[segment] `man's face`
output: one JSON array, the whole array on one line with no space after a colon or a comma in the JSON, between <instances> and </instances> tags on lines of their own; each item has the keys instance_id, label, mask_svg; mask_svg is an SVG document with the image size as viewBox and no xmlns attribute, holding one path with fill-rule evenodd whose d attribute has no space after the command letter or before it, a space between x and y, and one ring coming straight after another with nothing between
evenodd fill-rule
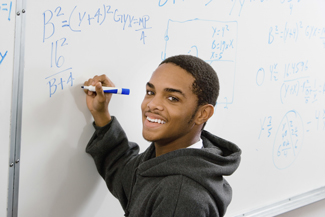
<instances>
[{"instance_id":1,"label":"man's face","mask_svg":"<svg viewBox=\"0 0 325 217\"><path fill-rule=\"evenodd\" d=\"M180 141L186 142L187 140L193 132L194 121L193 120L193 115L196 111L198 98L192 91L192 85L194 81L194 77L183 69L170 63L160 65L155 71L146 86L146 94L141 106L142 111L143 129L143 136L146 140L156 142L162 144L167 144L171 142L179 140Z\"/></svg>"}]
</instances>

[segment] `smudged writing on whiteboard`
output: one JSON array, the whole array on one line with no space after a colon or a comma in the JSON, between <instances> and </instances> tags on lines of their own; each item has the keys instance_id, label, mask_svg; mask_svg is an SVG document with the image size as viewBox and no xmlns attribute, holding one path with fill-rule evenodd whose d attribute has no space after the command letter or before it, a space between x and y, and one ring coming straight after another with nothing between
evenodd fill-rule
<instances>
[{"instance_id":1,"label":"smudged writing on whiteboard","mask_svg":"<svg viewBox=\"0 0 325 217\"><path fill-rule=\"evenodd\" d=\"M187 0L158 0L158 3L159 7L163 7L164 6L168 3L172 4L176 5L175 4L180 2L184 2ZM204 2L205 6L209 5L213 0L206 0L206 2Z\"/></svg>"},{"instance_id":2,"label":"smudged writing on whiteboard","mask_svg":"<svg viewBox=\"0 0 325 217\"><path fill-rule=\"evenodd\" d=\"M316 109L312 118L310 118L306 125L306 133L310 133L318 131L325 131L325 108L321 109Z\"/></svg>"},{"instance_id":3,"label":"smudged writing on whiteboard","mask_svg":"<svg viewBox=\"0 0 325 217\"><path fill-rule=\"evenodd\" d=\"M274 2L274 0L230 0L232 3L233 4L229 14L231 16L234 11L238 12L238 16L240 16L245 5L245 7L246 7L250 5L253 5L253 3L266 3ZM277 0L279 4L283 5L284 6L289 10L289 14L291 15L293 11L294 5L295 5L301 2L303 0Z\"/></svg>"},{"instance_id":4,"label":"smudged writing on whiteboard","mask_svg":"<svg viewBox=\"0 0 325 217\"><path fill-rule=\"evenodd\" d=\"M4 15L4 18L8 20L9 21L11 20L12 6L12 1L5 3L0 3L0 18L1 20L3 16L1 15Z\"/></svg>"}]
</instances>

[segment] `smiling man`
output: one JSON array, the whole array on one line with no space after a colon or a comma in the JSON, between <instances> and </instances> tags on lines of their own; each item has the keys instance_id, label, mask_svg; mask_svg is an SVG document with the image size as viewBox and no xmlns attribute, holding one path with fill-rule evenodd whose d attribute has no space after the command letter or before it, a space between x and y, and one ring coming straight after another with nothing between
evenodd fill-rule
<instances>
[{"instance_id":1,"label":"smiling man","mask_svg":"<svg viewBox=\"0 0 325 217\"><path fill-rule=\"evenodd\" d=\"M231 188L223 176L232 174L239 166L241 150L234 144L209 133L203 129L207 121L213 114L219 92L219 83L217 75L211 66L199 58L187 55L181 55L168 58L159 65L146 85L146 94L142 103L143 137L147 140L152 142L146 151L140 154L138 145L128 140L116 117L110 115L108 107L112 94L104 94L101 86L115 86L104 74L90 79L83 84L96 86L96 93L85 90L87 105L94 118L94 126L96 130L88 144L86 150L93 157L99 173L104 179L110 191L120 202L125 212L125 216L140 217L201 217L214 217L223 216L231 200L232 193Z\"/></svg>"}]
</instances>

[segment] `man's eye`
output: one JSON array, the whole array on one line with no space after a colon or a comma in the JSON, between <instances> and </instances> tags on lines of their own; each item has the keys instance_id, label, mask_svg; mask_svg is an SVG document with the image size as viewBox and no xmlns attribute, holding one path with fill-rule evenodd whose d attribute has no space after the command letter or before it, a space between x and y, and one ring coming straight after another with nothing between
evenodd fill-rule
<instances>
[{"instance_id":1,"label":"man's eye","mask_svg":"<svg viewBox=\"0 0 325 217\"><path fill-rule=\"evenodd\" d=\"M154 95L154 92L149 90L147 90L147 95Z\"/></svg>"},{"instance_id":2,"label":"man's eye","mask_svg":"<svg viewBox=\"0 0 325 217\"><path fill-rule=\"evenodd\" d=\"M172 101L173 102L178 102L180 100L178 98L170 96L169 98L168 96L168 100Z\"/></svg>"}]
</instances>

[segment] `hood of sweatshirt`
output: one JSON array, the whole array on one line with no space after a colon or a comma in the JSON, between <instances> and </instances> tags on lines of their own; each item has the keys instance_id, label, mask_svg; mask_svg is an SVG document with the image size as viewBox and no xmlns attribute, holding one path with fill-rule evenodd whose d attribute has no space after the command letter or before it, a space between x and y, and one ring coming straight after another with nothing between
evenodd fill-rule
<instances>
[{"instance_id":1,"label":"hood of sweatshirt","mask_svg":"<svg viewBox=\"0 0 325 217\"><path fill-rule=\"evenodd\" d=\"M144 162L138 167L138 172L141 176L152 177L157 177L175 175L182 175L198 183L210 192L217 204L221 217L226 211L227 207L231 201L232 191L228 183L223 177L231 175L239 166L241 152L240 148L233 143L216 136L204 130L201 135L204 148L200 149L181 149L167 153L158 157L153 158L155 151L154 143L153 145L152 143L143 159Z\"/></svg>"}]
</instances>

